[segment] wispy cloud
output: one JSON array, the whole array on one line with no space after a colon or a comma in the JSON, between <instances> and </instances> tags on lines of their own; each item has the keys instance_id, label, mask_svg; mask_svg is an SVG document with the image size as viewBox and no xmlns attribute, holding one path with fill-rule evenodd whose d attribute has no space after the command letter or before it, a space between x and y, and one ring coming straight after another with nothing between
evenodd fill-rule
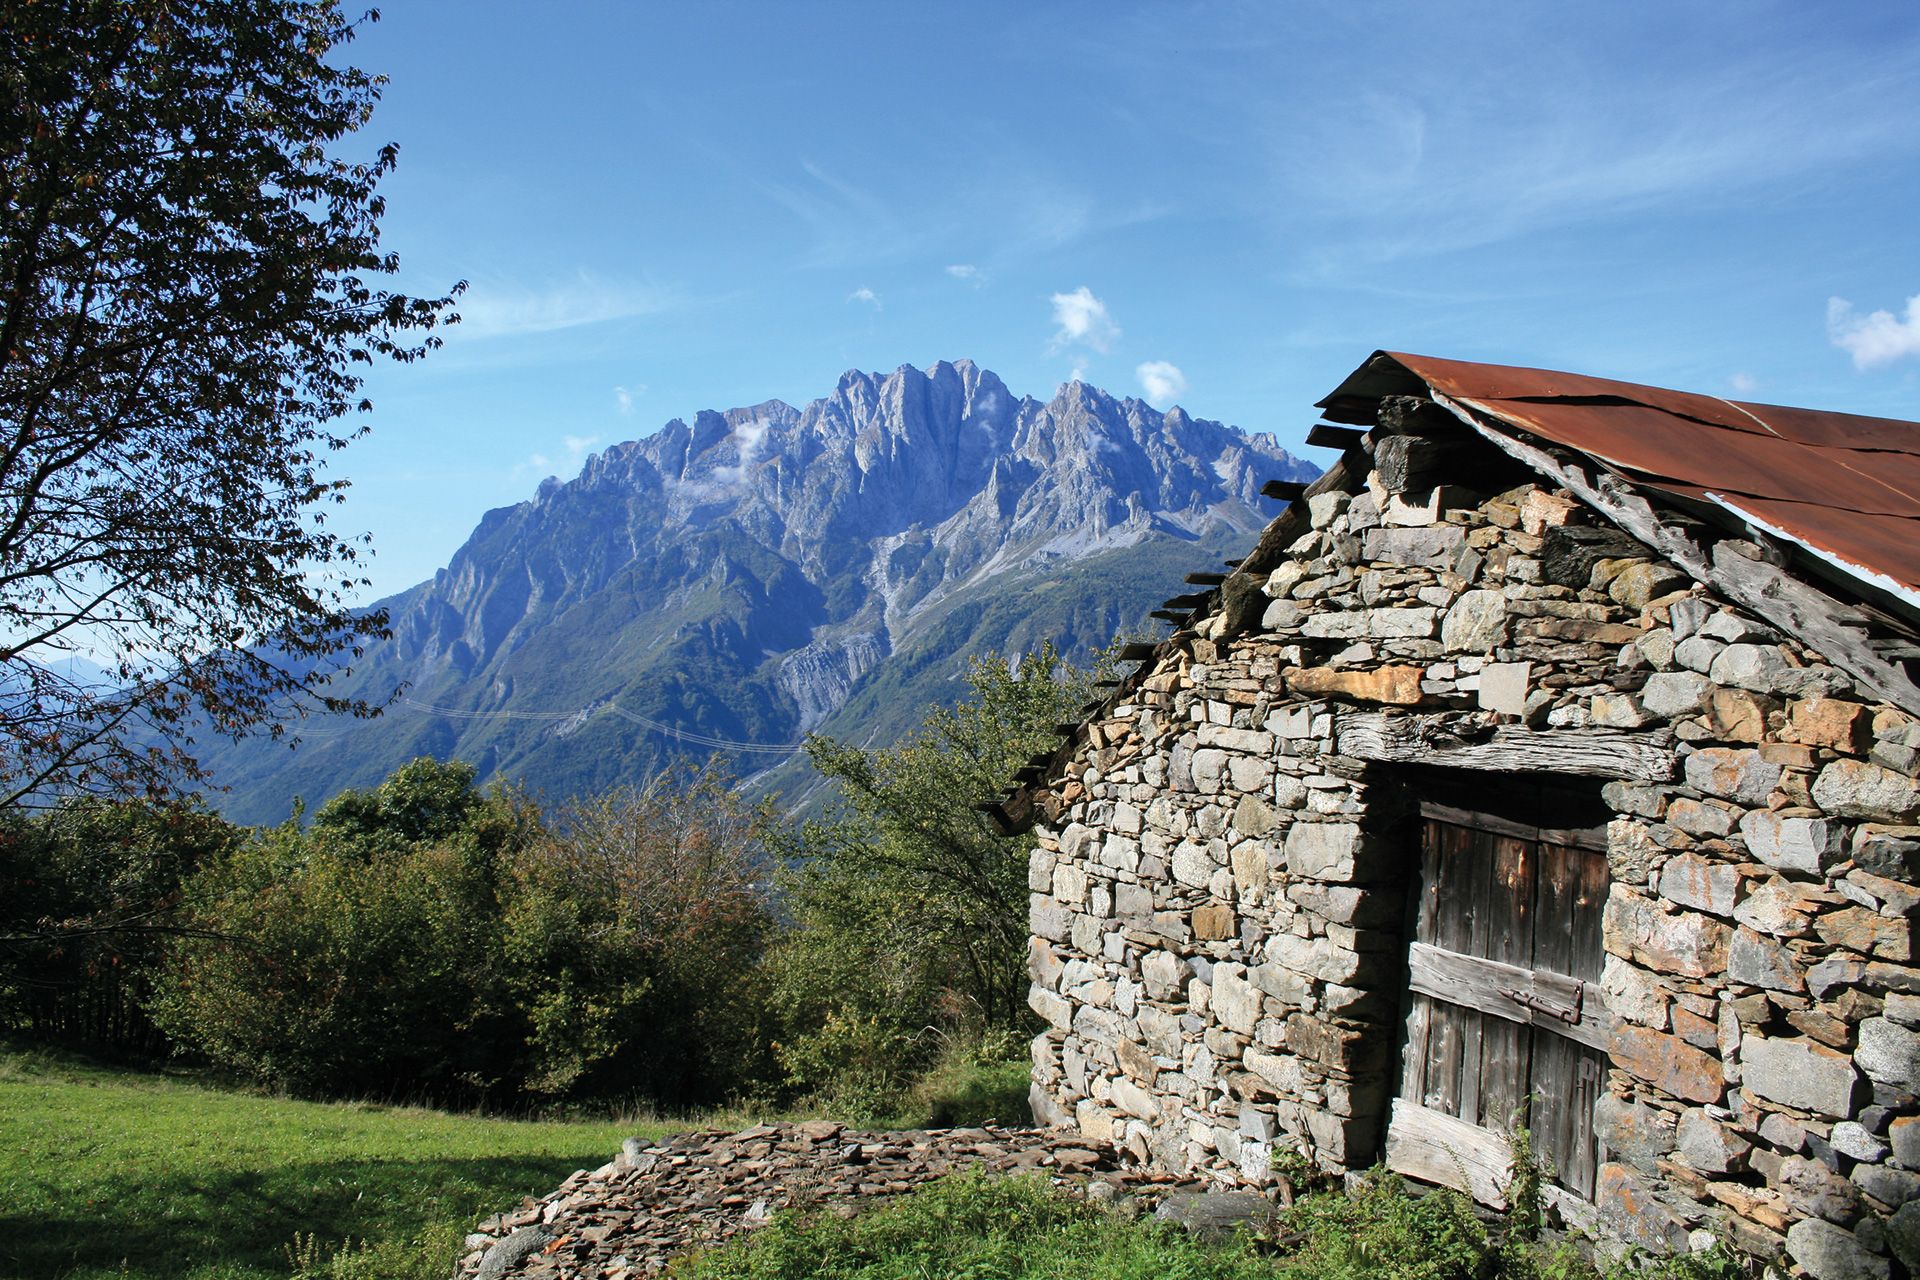
<instances>
[{"instance_id":1,"label":"wispy cloud","mask_svg":"<svg viewBox=\"0 0 1920 1280\"><path fill-rule=\"evenodd\" d=\"M849 294L847 298L848 302L860 302L870 305L876 312L883 310L883 304L878 295L870 287L862 286Z\"/></svg>"},{"instance_id":2,"label":"wispy cloud","mask_svg":"<svg viewBox=\"0 0 1920 1280\"><path fill-rule=\"evenodd\" d=\"M1291 111L1269 123L1278 191L1272 205L1316 222L1314 262L1323 267L1477 248L1548 229L1682 210L1691 214L1743 200L1753 192L1868 158L1914 154L1920 141L1904 117L1885 108L1913 74L1911 47L1863 65L1854 50L1844 66L1828 51L1800 48L1765 57L1730 55L1722 64L1670 75L1658 58L1641 73L1541 59L1538 68L1502 61L1512 72L1473 94L1460 94L1457 58L1396 61L1339 113ZM1469 59L1496 56L1480 48Z\"/></svg>"},{"instance_id":3,"label":"wispy cloud","mask_svg":"<svg viewBox=\"0 0 1920 1280\"><path fill-rule=\"evenodd\" d=\"M1920 294L1907 299L1904 319L1883 308L1861 316L1848 300L1837 297L1829 298L1827 314L1828 336L1833 345L1849 352L1856 368L1863 370L1887 364L1904 358L1920 356Z\"/></svg>"},{"instance_id":4,"label":"wispy cloud","mask_svg":"<svg viewBox=\"0 0 1920 1280\"><path fill-rule=\"evenodd\" d=\"M1757 379L1750 373L1744 371L1740 371L1729 375L1728 384L1735 393L1743 395L1750 394L1756 390L1758 385Z\"/></svg>"},{"instance_id":5,"label":"wispy cloud","mask_svg":"<svg viewBox=\"0 0 1920 1280\"><path fill-rule=\"evenodd\" d=\"M964 264L952 264L945 267L945 273L952 278L969 284L976 288L981 287L985 281L985 276L976 265Z\"/></svg>"},{"instance_id":6,"label":"wispy cloud","mask_svg":"<svg viewBox=\"0 0 1920 1280\"><path fill-rule=\"evenodd\" d=\"M624 385L616 385L613 389L614 398L617 411L623 416L631 414L634 404L634 392Z\"/></svg>"},{"instance_id":7,"label":"wispy cloud","mask_svg":"<svg viewBox=\"0 0 1920 1280\"><path fill-rule=\"evenodd\" d=\"M1182 370L1171 362L1163 361L1150 361L1139 364L1135 369L1136 376L1145 393L1147 400L1157 407L1163 407L1175 398L1185 393L1189 384Z\"/></svg>"},{"instance_id":8,"label":"wispy cloud","mask_svg":"<svg viewBox=\"0 0 1920 1280\"><path fill-rule=\"evenodd\" d=\"M599 436L585 436L565 435L563 439L563 444L569 458L578 459L590 450L592 446L598 442Z\"/></svg>"},{"instance_id":9,"label":"wispy cloud","mask_svg":"<svg viewBox=\"0 0 1920 1280\"><path fill-rule=\"evenodd\" d=\"M650 285L610 280L582 272L570 279L534 286L476 280L459 305L461 321L454 333L462 338L492 338L550 332L665 312L679 301L671 292Z\"/></svg>"},{"instance_id":10,"label":"wispy cloud","mask_svg":"<svg viewBox=\"0 0 1920 1280\"><path fill-rule=\"evenodd\" d=\"M1084 345L1102 353L1108 352L1122 332L1104 303L1084 285L1068 293L1057 293L1050 295L1056 332L1050 344L1050 350L1056 353L1073 345Z\"/></svg>"}]
</instances>

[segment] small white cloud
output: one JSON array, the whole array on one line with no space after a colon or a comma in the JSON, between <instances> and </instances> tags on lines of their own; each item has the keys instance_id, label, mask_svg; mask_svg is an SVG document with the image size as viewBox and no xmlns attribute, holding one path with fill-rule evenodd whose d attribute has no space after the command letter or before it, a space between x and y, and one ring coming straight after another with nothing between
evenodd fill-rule
<instances>
[{"instance_id":1,"label":"small white cloud","mask_svg":"<svg viewBox=\"0 0 1920 1280\"><path fill-rule=\"evenodd\" d=\"M570 458L577 459L583 455L601 438L597 436L580 436L568 435L563 437L563 443Z\"/></svg>"},{"instance_id":2,"label":"small white cloud","mask_svg":"<svg viewBox=\"0 0 1920 1280\"><path fill-rule=\"evenodd\" d=\"M977 288L984 284L984 276L980 269L971 264L952 264L945 268L946 274L953 278L970 284Z\"/></svg>"},{"instance_id":3,"label":"small white cloud","mask_svg":"<svg viewBox=\"0 0 1920 1280\"><path fill-rule=\"evenodd\" d=\"M613 389L616 407L620 414L627 415L632 412L634 399L633 393L626 386L615 386Z\"/></svg>"},{"instance_id":4,"label":"small white cloud","mask_svg":"<svg viewBox=\"0 0 1920 1280\"><path fill-rule=\"evenodd\" d=\"M1050 296L1057 330L1051 343L1051 350L1057 352L1072 344L1083 344L1103 353L1107 351L1122 332L1103 302L1084 285L1069 293L1057 293Z\"/></svg>"},{"instance_id":5,"label":"small white cloud","mask_svg":"<svg viewBox=\"0 0 1920 1280\"><path fill-rule=\"evenodd\" d=\"M862 286L848 295L848 302L857 301L871 305L876 312L883 309L882 302L876 293L870 288Z\"/></svg>"},{"instance_id":6,"label":"small white cloud","mask_svg":"<svg viewBox=\"0 0 1920 1280\"><path fill-rule=\"evenodd\" d=\"M1863 316L1857 313L1849 301L1838 297L1829 298L1827 317L1828 334L1832 344L1849 352L1857 369L1865 369L1920 355L1920 295L1908 298L1904 319L1886 310L1877 310Z\"/></svg>"},{"instance_id":7,"label":"small white cloud","mask_svg":"<svg viewBox=\"0 0 1920 1280\"><path fill-rule=\"evenodd\" d=\"M1736 393L1744 395L1752 393L1757 387L1758 383L1752 374L1743 371L1731 374L1728 380L1730 386Z\"/></svg>"},{"instance_id":8,"label":"small white cloud","mask_svg":"<svg viewBox=\"0 0 1920 1280\"><path fill-rule=\"evenodd\" d=\"M538 471L544 471L549 467L550 461L545 454L537 453L530 455L525 465L530 469Z\"/></svg>"},{"instance_id":9,"label":"small white cloud","mask_svg":"<svg viewBox=\"0 0 1920 1280\"><path fill-rule=\"evenodd\" d=\"M1184 374L1176 365L1166 361L1149 361L1136 366L1136 376L1146 395L1148 401L1158 407L1163 407L1188 389L1188 382Z\"/></svg>"},{"instance_id":10,"label":"small white cloud","mask_svg":"<svg viewBox=\"0 0 1920 1280\"><path fill-rule=\"evenodd\" d=\"M756 420L736 428L733 435L738 444L737 460L735 464L716 467L709 475L709 485L713 487L731 486L740 483L759 459L763 451L770 424L764 420Z\"/></svg>"}]
</instances>

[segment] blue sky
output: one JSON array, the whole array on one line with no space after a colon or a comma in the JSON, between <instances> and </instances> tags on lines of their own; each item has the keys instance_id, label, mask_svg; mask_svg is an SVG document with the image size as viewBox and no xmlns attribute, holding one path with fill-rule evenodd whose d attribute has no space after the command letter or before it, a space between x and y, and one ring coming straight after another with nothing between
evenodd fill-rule
<instances>
[{"instance_id":1,"label":"blue sky","mask_svg":"<svg viewBox=\"0 0 1920 1280\"><path fill-rule=\"evenodd\" d=\"M703 409L824 395L841 372L971 357L1042 399L1070 376L1299 443L1317 400L1375 347L1588 372L1742 398L1920 419L1920 4L1894 3L1371 4L495 3L491 0L397 0L348 52L392 81L365 141L401 144L383 232L417 292L469 279L462 323L434 359L375 375L373 433L334 462L355 484L346 515L375 536L372 599L432 575L488 508L528 498L544 475L574 476L586 453Z\"/></svg>"}]
</instances>

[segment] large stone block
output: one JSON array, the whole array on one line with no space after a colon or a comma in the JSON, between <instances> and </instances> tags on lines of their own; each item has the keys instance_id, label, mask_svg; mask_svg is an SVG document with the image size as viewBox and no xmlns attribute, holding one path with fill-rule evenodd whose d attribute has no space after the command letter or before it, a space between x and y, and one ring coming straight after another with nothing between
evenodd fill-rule
<instances>
[{"instance_id":1,"label":"large stone block","mask_svg":"<svg viewBox=\"0 0 1920 1280\"><path fill-rule=\"evenodd\" d=\"M1288 934L1274 936L1268 943L1268 953L1274 963L1308 977L1327 982L1343 983L1353 980L1362 968L1362 957L1353 950L1337 945L1328 937L1308 938Z\"/></svg>"},{"instance_id":2,"label":"large stone block","mask_svg":"<svg viewBox=\"0 0 1920 1280\"><path fill-rule=\"evenodd\" d=\"M1783 817L1769 810L1759 809L1746 813L1740 821L1740 830L1751 856L1776 868L1813 874L1823 874L1842 858L1842 832L1838 825L1827 820L1802 817Z\"/></svg>"},{"instance_id":3,"label":"large stone block","mask_svg":"<svg viewBox=\"0 0 1920 1280\"><path fill-rule=\"evenodd\" d=\"M1194 790L1210 795L1218 793L1225 773L1227 757L1225 752L1218 748L1207 748L1193 751L1190 767Z\"/></svg>"},{"instance_id":4,"label":"large stone block","mask_svg":"<svg viewBox=\"0 0 1920 1280\"><path fill-rule=\"evenodd\" d=\"M1661 896L1680 905L1724 916L1732 914L1738 897L1742 878L1735 866L1684 853L1669 860L1662 870L1658 882L1658 891Z\"/></svg>"},{"instance_id":5,"label":"large stone block","mask_svg":"<svg viewBox=\"0 0 1920 1280\"><path fill-rule=\"evenodd\" d=\"M1364 556L1370 561L1435 569L1447 569L1465 542L1465 531L1456 525L1419 528L1376 528L1366 531L1362 542Z\"/></svg>"},{"instance_id":6,"label":"large stone block","mask_svg":"<svg viewBox=\"0 0 1920 1280\"><path fill-rule=\"evenodd\" d=\"M1356 856L1360 847L1361 832L1357 824L1297 822L1288 829L1284 847L1288 872L1303 878L1339 883L1352 882L1356 871Z\"/></svg>"},{"instance_id":7,"label":"large stone block","mask_svg":"<svg viewBox=\"0 0 1920 1280\"><path fill-rule=\"evenodd\" d=\"M1288 668L1285 674L1287 686L1293 692L1311 694L1341 694L1357 700L1392 705L1416 705L1424 696L1420 686L1426 668L1416 666L1394 665L1364 670L1342 670L1329 667Z\"/></svg>"},{"instance_id":8,"label":"large stone block","mask_svg":"<svg viewBox=\"0 0 1920 1280\"><path fill-rule=\"evenodd\" d=\"M1481 668L1476 696L1479 707L1501 714L1520 715L1524 713L1527 698L1531 688L1532 662L1488 663Z\"/></svg>"},{"instance_id":9,"label":"large stone block","mask_svg":"<svg viewBox=\"0 0 1920 1280\"><path fill-rule=\"evenodd\" d=\"M1675 1145L1675 1121L1668 1112L1603 1093L1594 1101L1593 1122L1595 1135L1618 1157L1648 1172L1653 1172L1655 1162L1671 1153Z\"/></svg>"},{"instance_id":10,"label":"large stone block","mask_svg":"<svg viewBox=\"0 0 1920 1280\"><path fill-rule=\"evenodd\" d=\"M1243 1065L1276 1093L1290 1097L1298 1097L1305 1083L1301 1065L1297 1058L1289 1054L1271 1054L1250 1048L1242 1056Z\"/></svg>"},{"instance_id":11,"label":"large stone block","mask_svg":"<svg viewBox=\"0 0 1920 1280\"><path fill-rule=\"evenodd\" d=\"M1507 601L1501 592L1489 590L1472 590L1463 593L1448 611L1441 625L1441 640L1447 651L1483 654L1490 654L1504 639L1508 623Z\"/></svg>"},{"instance_id":12,"label":"large stone block","mask_svg":"<svg viewBox=\"0 0 1920 1280\"><path fill-rule=\"evenodd\" d=\"M1229 1029L1244 1035L1251 1035L1260 1015L1263 994L1247 980L1244 967L1237 964L1217 964L1213 968L1210 1007L1215 1019Z\"/></svg>"},{"instance_id":13,"label":"large stone block","mask_svg":"<svg viewBox=\"0 0 1920 1280\"><path fill-rule=\"evenodd\" d=\"M1764 805L1783 772L1782 766L1767 760L1756 750L1716 747L1699 749L1686 757L1685 778L1688 785L1702 792L1743 805Z\"/></svg>"},{"instance_id":14,"label":"large stone block","mask_svg":"<svg viewBox=\"0 0 1920 1280\"><path fill-rule=\"evenodd\" d=\"M1742 1086L1760 1097L1822 1115L1841 1118L1850 1116L1859 1079L1853 1062L1846 1054L1805 1038L1767 1038L1748 1033L1741 1043Z\"/></svg>"},{"instance_id":15,"label":"large stone block","mask_svg":"<svg viewBox=\"0 0 1920 1280\"><path fill-rule=\"evenodd\" d=\"M1812 799L1821 809L1841 817L1888 822L1905 822L1920 816L1920 783L1905 775L1873 764L1845 759L1832 762L1821 770L1812 788Z\"/></svg>"},{"instance_id":16,"label":"large stone block","mask_svg":"<svg viewBox=\"0 0 1920 1280\"><path fill-rule=\"evenodd\" d=\"M1611 1055L1616 1065L1638 1079L1676 1097L1699 1103L1717 1103L1724 1090L1724 1082L1718 1059L1674 1036L1630 1024L1616 1026Z\"/></svg>"},{"instance_id":17,"label":"large stone block","mask_svg":"<svg viewBox=\"0 0 1920 1280\"><path fill-rule=\"evenodd\" d=\"M1805 677L1802 672L1788 663L1778 645L1771 644L1731 643L1715 657L1709 669L1709 676L1717 684L1768 694L1790 693L1803 685Z\"/></svg>"},{"instance_id":18,"label":"large stone block","mask_svg":"<svg viewBox=\"0 0 1920 1280\"><path fill-rule=\"evenodd\" d=\"M1732 929L1718 920L1694 911L1664 912L1646 896L1615 883L1611 890L1603 918L1603 938L1608 951L1629 958L1654 971L1698 979L1724 972Z\"/></svg>"},{"instance_id":19,"label":"large stone block","mask_svg":"<svg viewBox=\"0 0 1920 1280\"><path fill-rule=\"evenodd\" d=\"M1150 998L1165 1001L1177 1000L1186 978L1191 971L1189 965L1180 957L1169 951L1157 949L1145 953L1141 959L1141 978Z\"/></svg>"},{"instance_id":20,"label":"large stone block","mask_svg":"<svg viewBox=\"0 0 1920 1280\"><path fill-rule=\"evenodd\" d=\"M1876 1082L1893 1086L1908 1092L1920 1091L1920 1033L1885 1017L1869 1018L1861 1024L1855 1059L1860 1069Z\"/></svg>"},{"instance_id":21,"label":"large stone block","mask_svg":"<svg viewBox=\"0 0 1920 1280\"><path fill-rule=\"evenodd\" d=\"M1052 1026L1064 1031L1072 1029L1073 1007L1069 1001L1055 992L1036 984L1030 988L1028 996L1029 1006Z\"/></svg>"},{"instance_id":22,"label":"large stone block","mask_svg":"<svg viewBox=\"0 0 1920 1280\"><path fill-rule=\"evenodd\" d=\"M1683 671L1679 672L1657 672L1649 676L1640 693L1642 708L1656 715L1671 719L1692 715L1703 710L1710 700L1713 684L1704 675Z\"/></svg>"},{"instance_id":23,"label":"large stone block","mask_svg":"<svg viewBox=\"0 0 1920 1280\"><path fill-rule=\"evenodd\" d=\"M1786 947L1744 926L1735 931L1728 953L1727 975L1732 981L1773 990L1798 993L1806 990L1805 976L1792 952Z\"/></svg>"},{"instance_id":24,"label":"large stone block","mask_svg":"<svg viewBox=\"0 0 1920 1280\"><path fill-rule=\"evenodd\" d=\"M1891 1273L1891 1260L1867 1250L1852 1232L1817 1218L1809 1218L1796 1223L1787 1230L1786 1251L1813 1280L1887 1280Z\"/></svg>"},{"instance_id":25,"label":"large stone block","mask_svg":"<svg viewBox=\"0 0 1920 1280\"><path fill-rule=\"evenodd\" d=\"M1192 927L1195 937L1203 941L1218 941L1233 938L1237 932L1237 922L1233 910L1224 904L1214 903L1195 908L1192 914Z\"/></svg>"},{"instance_id":26,"label":"large stone block","mask_svg":"<svg viewBox=\"0 0 1920 1280\"><path fill-rule=\"evenodd\" d=\"M1787 721L1782 734L1785 741L1832 749L1845 753L1863 753L1872 741L1872 718L1870 709L1862 704L1829 698L1811 698L1794 702L1789 706Z\"/></svg>"},{"instance_id":27,"label":"large stone block","mask_svg":"<svg viewBox=\"0 0 1920 1280\"><path fill-rule=\"evenodd\" d=\"M1677 1130L1677 1149L1692 1168L1699 1172L1722 1175L1740 1172L1753 1145L1701 1109L1690 1109L1682 1115Z\"/></svg>"},{"instance_id":28,"label":"large stone block","mask_svg":"<svg viewBox=\"0 0 1920 1280\"><path fill-rule=\"evenodd\" d=\"M1276 817L1274 810L1258 797L1250 794L1242 796L1234 811L1231 821L1232 828L1241 834L1254 837L1265 835L1275 827Z\"/></svg>"},{"instance_id":29,"label":"large stone block","mask_svg":"<svg viewBox=\"0 0 1920 1280\"><path fill-rule=\"evenodd\" d=\"M1429 607L1406 607L1402 608L1378 608L1368 611L1366 633L1372 638L1426 638L1433 634L1436 621L1436 611Z\"/></svg>"},{"instance_id":30,"label":"large stone block","mask_svg":"<svg viewBox=\"0 0 1920 1280\"><path fill-rule=\"evenodd\" d=\"M1111 1097L1114 1104L1127 1113L1151 1123L1159 1117L1159 1107L1152 1092L1124 1076L1113 1078L1111 1085Z\"/></svg>"},{"instance_id":31,"label":"large stone block","mask_svg":"<svg viewBox=\"0 0 1920 1280\"><path fill-rule=\"evenodd\" d=\"M1239 729L1224 725L1204 724L1197 729L1197 738L1202 747L1212 747L1259 756L1265 756L1271 753L1274 741L1271 734L1262 730Z\"/></svg>"},{"instance_id":32,"label":"large stone block","mask_svg":"<svg viewBox=\"0 0 1920 1280\"><path fill-rule=\"evenodd\" d=\"M1597 1170L1595 1202L1602 1219L1614 1234L1656 1255L1677 1252L1686 1248L1687 1234L1685 1227L1654 1195L1650 1186L1626 1164L1608 1161Z\"/></svg>"}]
</instances>

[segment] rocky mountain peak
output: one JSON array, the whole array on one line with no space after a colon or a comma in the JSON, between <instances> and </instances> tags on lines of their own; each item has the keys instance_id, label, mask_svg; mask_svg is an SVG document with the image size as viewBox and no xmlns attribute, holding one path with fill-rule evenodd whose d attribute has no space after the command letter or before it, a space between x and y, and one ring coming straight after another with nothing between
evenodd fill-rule
<instances>
[{"instance_id":1,"label":"rocky mountain peak","mask_svg":"<svg viewBox=\"0 0 1920 1280\"><path fill-rule=\"evenodd\" d=\"M367 785L415 753L452 754L561 794L631 777L647 763L717 741L784 744L853 715L872 733L950 692L964 653L1056 640L1080 650L1138 622L1196 564L1249 543L1277 508L1257 494L1265 480L1315 474L1272 439L1072 381L1045 402L1016 395L990 370L959 360L841 375L831 393L797 408L780 400L694 415L591 456L573 481L546 481L532 500L488 513L442 573L389 602L394 638L371 648L350 679L354 691L379 701L403 683L413 691L390 720L319 739L270 777L245 743L222 768L255 779L235 812L268 817L296 791L315 801L346 785Z\"/></svg>"}]
</instances>

